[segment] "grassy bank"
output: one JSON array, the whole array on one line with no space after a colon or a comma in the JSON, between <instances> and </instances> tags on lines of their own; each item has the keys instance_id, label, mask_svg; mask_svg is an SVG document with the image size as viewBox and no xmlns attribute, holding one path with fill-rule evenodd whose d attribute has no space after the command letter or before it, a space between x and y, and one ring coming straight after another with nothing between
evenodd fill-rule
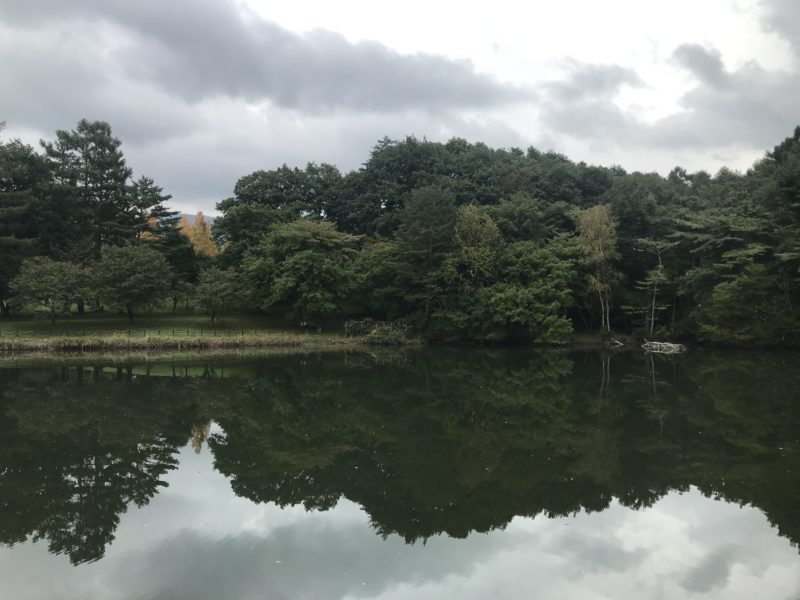
<instances>
[{"instance_id":1,"label":"grassy bank","mask_svg":"<svg viewBox=\"0 0 800 600\"><path fill-rule=\"evenodd\" d=\"M212 324L206 318L195 315L176 315L152 314L131 324L124 318L100 314L56 321L55 325L42 319L12 320L0 320L0 352L10 353L27 352L147 352L215 350L260 348L329 349L341 349L365 347L368 341L363 337L346 337L340 333L340 327L330 326L326 329L307 331L289 328L284 321L273 318L254 316L229 316Z\"/></svg>"},{"instance_id":2,"label":"grassy bank","mask_svg":"<svg viewBox=\"0 0 800 600\"><path fill-rule=\"evenodd\" d=\"M349 347L363 344L363 340L335 335L329 335L262 332L219 332L212 335L185 335L160 334L150 335L141 331L128 334L98 334L54 336L16 336L0 338L0 351L7 352L31 351L36 352L54 351L60 352L113 351L207 350L212 349L271 347Z\"/></svg>"}]
</instances>

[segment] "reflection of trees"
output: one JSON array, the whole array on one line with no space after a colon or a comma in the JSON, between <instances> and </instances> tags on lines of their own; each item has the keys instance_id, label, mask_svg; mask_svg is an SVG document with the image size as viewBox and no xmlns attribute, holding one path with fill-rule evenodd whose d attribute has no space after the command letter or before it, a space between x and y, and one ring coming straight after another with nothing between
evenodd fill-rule
<instances>
[{"instance_id":1,"label":"reflection of trees","mask_svg":"<svg viewBox=\"0 0 800 600\"><path fill-rule=\"evenodd\" d=\"M131 503L137 506L146 505L164 484L161 479L178 464L173 454L186 442L191 424L191 410L170 392L170 382L150 380L146 386L135 383L121 370L123 383L105 380L102 376L87 378L83 368L69 371L30 373L6 382L3 397L0 450L0 540L7 543L23 541L30 535L35 539L47 539L50 551L67 554L74 564L102 558L106 545L113 540L119 517ZM110 376L117 380L118 371Z\"/></svg>"},{"instance_id":2,"label":"reflection of trees","mask_svg":"<svg viewBox=\"0 0 800 600\"><path fill-rule=\"evenodd\" d=\"M456 536L503 526L515 515L566 515L578 510L602 510L615 498L634 508L649 506L671 490L685 490L693 484L705 493L762 507L785 535L799 541L798 518L789 508L797 505L800 487L786 480L797 476L798 450L786 451L796 439L797 419L789 413L795 384L783 369L762 374L777 393L753 403L758 391L747 382L752 370L745 359L734 364L696 353L692 362L648 361L636 355L614 357L614 380L595 354L564 355L475 352L439 352L436 357L422 357L398 367L342 370L337 365L321 364L315 369L284 367L281 379L260 379L236 400L236 409L218 417L226 435L211 437L218 470L230 477L236 493L255 500L327 509L343 496L363 505L380 533L396 532L411 540L442 532Z\"/></svg>"},{"instance_id":3,"label":"reflection of trees","mask_svg":"<svg viewBox=\"0 0 800 600\"><path fill-rule=\"evenodd\" d=\"M516 515L567 515L579 510L603 510L615 498L630 508L648 506L668 492L696 486L705 494L760 507L789 540L800 541L798 419L794 396L799 376L786 367L755 355L709 355L698 352L675 360L643 360L640 355L616 355L611 366L596 353L431 350L396 361L357 360L340 357L282 357L245 365L226 366L226 378L208 378L222 369L193 368L194 377L174 377L170 367L153 366L150 376L128 366L117 369L0 370L0 540L12 544L30 536L47 539L52 551L66 552L74 563L100 558L128 504L145 505L163 484L164 475L175 466L175 451L189 441L197 449L208 435L209 418L218 422L226 433L210 437L216 468L229 478L234 492L252 500L327 510L343 496L363 505L379 534L398 533L410 541L441 533L456 536L503 526Z\"/></svg>"}]
</instances>

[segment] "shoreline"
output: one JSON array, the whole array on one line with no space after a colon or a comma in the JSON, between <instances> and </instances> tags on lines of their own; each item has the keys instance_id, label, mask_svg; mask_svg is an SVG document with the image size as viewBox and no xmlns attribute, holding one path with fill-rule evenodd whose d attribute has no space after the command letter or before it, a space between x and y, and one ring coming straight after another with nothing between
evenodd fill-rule
<instances>
[{"instance_id":1,"label":"shoreline","mask_svg":"<svg viewBox=\"0 0 800 600\"><path fill-rule=\"evenodd\" d=\"M27 337L14 337L0 338L0 353L52 353L117 352L140 351L174 351L242 349L261 348L306 349L339 348L343 349L370 346L363 338L347 337L337 335L264 333L266 334L246 334L186 337L151 335L137 337L124 335L107 335Z\"/></svg>"}]
</instances>

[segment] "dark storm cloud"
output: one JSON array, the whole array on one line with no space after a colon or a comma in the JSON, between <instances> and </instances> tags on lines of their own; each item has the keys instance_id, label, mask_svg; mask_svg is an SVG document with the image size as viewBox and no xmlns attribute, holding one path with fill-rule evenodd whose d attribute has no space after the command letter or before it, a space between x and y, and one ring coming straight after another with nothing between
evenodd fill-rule
<instances>
[{"instance_id":1,"label":"dark storm cloud","mask_svg":"<svg viewBox=\"0 0 800 600\"><path fill-rule=\"evenodd\" d=\"M69 24L75 33L95 36L109 24L120 33L120 44L110 54L115 64L136 81L147 81L189 103L220 95L254 101L267 99L280 106L309 113L339 109L380 112L419 108L426 110L487 107L529 99L529 92L505 85L477 72L471 62L426 54L403 55L376 42L351 43L338 33L317 30L301 35L289 31L225 0L178 0L169 2L113 0L83 0L75 3L58 0L26 0L4 8L2 18L35 34L43 22L55 20Z\"/></svg>"}]
</instances>

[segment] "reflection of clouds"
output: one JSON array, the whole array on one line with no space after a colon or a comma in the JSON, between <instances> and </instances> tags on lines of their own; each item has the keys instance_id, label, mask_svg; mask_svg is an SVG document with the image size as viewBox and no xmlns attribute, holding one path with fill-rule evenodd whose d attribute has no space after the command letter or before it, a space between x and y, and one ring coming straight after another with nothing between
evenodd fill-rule
<instances>
[{"instance_id":1,"label":"reflection of clouds","mask_svg":"<svg viewBox=\"0 0 800 600\"><path fill-rule=\"evenodd\" d=\"M615 533L615 537L627 551L640 553L646 556L658 575L668 575L681 572L690 567L703 556L703 551L699 545L700 541L690 536L689 525L683 518L662 512L656 506L650 510L632 513Z\"/></svg>"},{"instance_id":2,"label":"reflection of clouds","mask_svg":"<svg viewBox=\"0 0 800 600\"><path fill-rule=\"evenodd\" d=\"M713 552L697 563L695 567L690 569L683 581L684 587L688 590L699 592L707 592L720 585L724 585L729 577L731 567L735 559L735 549L728 547L723 547Z\"/></svg>"},{"instance_id":3,"label":"reflection of clouds","mask_svg":"<svg viewBox=\"0 0 800 600\"><path fill-rule=\"evenodd\" d=\"M229 481L213 469L211 453L195 454L189 446L180 455L180 468L169 475L169 485L147 507L124 514L115 540L102 561L73 568L64 556L49 555L45 543L27 544L0 551L0 599L87 598L368 598L387 600L406 598L508 598L531 597L575 599L624 598L793 598L800 594L800 555L771 527L760 510L712 500L695 491L670 494L648 509L635 511L614 503L605 511L566 518L514 518L503 531L471 535L462 541L437 535L424 544L405 545L397 535L382 539L369 525L369 517L356 505L345 500L328 512L307 512L301 507L281 509L273 505L258 505L232 494Z\"/></svg>"}]
</instances>

